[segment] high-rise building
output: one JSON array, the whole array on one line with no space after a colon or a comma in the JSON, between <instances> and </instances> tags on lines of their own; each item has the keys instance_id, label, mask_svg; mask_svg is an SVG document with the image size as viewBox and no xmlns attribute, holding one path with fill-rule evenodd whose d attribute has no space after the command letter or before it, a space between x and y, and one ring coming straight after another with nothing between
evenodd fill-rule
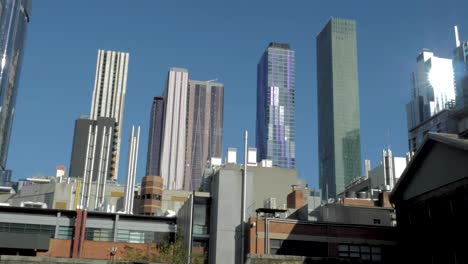
<instances>
[{"instance_id":1,"label":"high-rise building","mask_svg":"<svg viewBox=\"0 0 468 264\"><path fill-rule=\"evenodd\" d=\"M92 103L90 118L94 120L100 117L114 118L116 123L113 143L113 147L111 167L111 179L116 180L118 176L118 171L120 151L121 134L123 118L124 102L126 89L129 54L122 52L99 50L97 61L95 82Z\"/></svg>"},{"instance_id":2,"label":"high-rise building","mask_svg":"<svg viewBox=\"0 0 468 264\"><path fill-rule=\"evenodd\" d=\"M0 172L6 169L7 156L15 109L16 100L19 82L27 29L30 18L32 1L28 0L0 0L0 69L0 162Z\"/></svg>"},{"instance_id":3,"label":"high-rise building","mask_svg":"<svg viewBox=\"0 0 468 264\"><path fill-rule=\"evenodd\" d=\"M160 176L161 171L160 170L162 147L163 138L164 118L164 97L154 97L150 115L150 126L148 140L148 147L146 169L146 176Z\"/></svg>"},{"instance_id":4,"label":"high-rise building","mask_svg":"<svg viewBox=\"0 0 468 264\"><path fill-rule=\"evenodd\" d=\"M70 177L81 178L81 190L80 199L78 206L84 209L92 209L100 207L104 204L105 196L105 188L107 180L110 179L112 164L112 151L115 127L116 123L114 118L99 117L95 120L85 118L81 118L76 121L75 126L71 159L70 166ZM95 193L91 193L93 181L96 186ZM95 204L90 204L90 199L93 195Z\"/></svg>"},{"instance_id":5,"label":"high-rise building","mask_svg":"<svg viewBox=\"0 0 468 264\"><path fill-rule=\"evenodd\" d=\"M291 169L295 168L295 64L295 54L288 44L270 43L264 52L257 66L257 103L256 126L256 146L258 150L258 162L265 159L272 160L273 167L287 168Z\"/></svg>"},{"instance_id":6,"label":"high-rise building","mask_svg":"<svg viewBox=\"0 0 468 264\"><path fill-rule=\"evenodd\" d=\"M165 105L164 129L161 162L161 173L165 190L182 190L184 182L186 135L187 98L188 80L188 70L180 68L171 68L168 73L164 95Z\"/></svg>"},{"instance_id":7,"label":"high-rise building","mask_svg":"<svg viewBox=\"0 0 468 264\"><path fill-rule=\"evenodd\" d=\"M455 104L454 72L451 59L441 58L434 56L434 53L428 50L424 50L416 57L417 64L416 69L411 76L411 101L406 105L408 132L409 150L414 153L422 142L425 135L429 132L448 132L450 128L448 110L453 108Z\"/></svg>"},{"instance_id":8,"label":"high-rise building","mask_svg":"<svg viewBox=\"0 0 468 264\"><path fill-rule=\"evenodd\" d=\"M456 46L454 51L453 64L455 78L456 88L456 105L458 109L465 108L463 107L468 106L468 41L459 41L458 28L459 27L455 26Z\"/></svg>"},{"instance_id":9,"label":"high-rise building","mask_svg":"<svg viewBox=\"0 0 468 264\"><path fill-rule=\"evenodd\" d=\"M317 84L319 140L319 183L325 198L334 198L338 193L342 192L347 184L355 177L361 175L360 115L359 106L358 75L356 33L356 24L354 20L331 18L317 37Z\"/></svg>"},{"instance_id":10,"label":"high-rise building","mask_svg":"<svg viewBox=\"0 0 468 264\"><path fill-rule=\"evenodd\" d=\"M223 119L224 93L224 86L220 83L209 81L199 81L189 80L188 88L186 141L184 187L185 190L198 190L202 181L202 175L208 160L213 157L222 158L222 141Z\"/></svg>"}]
</instances>

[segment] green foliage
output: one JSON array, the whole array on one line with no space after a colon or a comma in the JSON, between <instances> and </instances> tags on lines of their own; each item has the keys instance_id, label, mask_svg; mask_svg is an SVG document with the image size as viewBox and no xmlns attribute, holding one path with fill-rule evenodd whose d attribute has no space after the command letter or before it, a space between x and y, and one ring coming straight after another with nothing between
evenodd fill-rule
<instances>
[{"instance_id":1,"label":"green foliage","mask_svg":"<svg viewBox=\"0 0 468 264\"><path fill-rule=\"evenodd\" d=\"M155 245L150 247L149 246L144 250L136 248L129 246L124 246L123 260L129 261L140 262L155 262L177 264L186 264L188 255L187 249L184 249L183 242L183 235L177 234L175 242L169 242L169 238L167 236L159 245ZM205 255L198 255L192 257L191 264L203 264L205 259Z\"/></svg>"}]
</instances>

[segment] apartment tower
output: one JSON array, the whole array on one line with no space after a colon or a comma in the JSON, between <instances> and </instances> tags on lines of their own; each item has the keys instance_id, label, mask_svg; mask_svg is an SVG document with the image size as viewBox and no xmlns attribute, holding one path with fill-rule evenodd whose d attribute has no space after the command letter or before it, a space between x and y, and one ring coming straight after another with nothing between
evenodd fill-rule
<instances>
[{"instance_id":1,"label":"apartment tower","mask_svg":"<svg viewBox=\"0 0 468 264\"><path fill-rule=\"evenodd\" d=\"M264 52L257 66L257 102L256 125L256 145L258 152L258 161L266 159L271 160L274 167L293 169L295 168L295 54L288 44L274 43L270 43Z\"/></svg>"},{"instance_id":2,"label":"apartment tower","mask_svg":"<svg viewBox=\"0 0 468 264\"><path fill-rule=\"evenodd\" d=\"M129 54L122 52L99 50L97 60L96 72L90 119L96 120L98 117L115 118L115 131L113 141L113 148L111 165L110 178L117 181L119 161L121 136L123 118L124 102L126 90L128 68Z\"/></svg>"}]
</instances>

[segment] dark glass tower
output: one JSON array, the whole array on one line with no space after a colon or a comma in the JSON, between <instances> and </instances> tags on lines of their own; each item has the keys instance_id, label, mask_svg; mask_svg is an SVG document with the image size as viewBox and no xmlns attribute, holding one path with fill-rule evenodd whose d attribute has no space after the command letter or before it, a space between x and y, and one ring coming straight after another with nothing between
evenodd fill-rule
<instances>
[{"instance_id":1,"label":"dark glass tower","mask_svg":"<svg viewBox=\"0 0 468 264\"><path fill-rule=\"evenodd\" d=\"M0 171L5 170L7 159L8 150L14 114L17 93L25 43L27 27L31 10L31 1L27 0L0 0L0 93Z\"/></svg>"},{"instance_id":2,"label":"dark glass tower","mask_svg":"<svg viewBox=\"0 0 468 264\"><path fill-rule=\"evenodd\" d=\"M209 81L201 81L189 80L187 101L186 154L185 152L186 165L184 173L184 190L198 190L202 181L202 177L207 161L213 157L222 158L222 140L223 120L224 98L224 85L220 83Z\"/></svg>"},{"instance_id":3,"label":"dark glass tower","mask_svg":"<svg viewBox=\"0 0 468 264\"><path fill-rule=\"evenodd\" d=\"M150 117L150 125L148 141L148 148L146 168L146 176L160 176L160 164L162 145L163 138L162 137L163 133L164 121L164 97L154 97Z\"/></svg>"},{"instance_id":4,"label":"dark glass tower","mask_svg":"<svg viewBox=\"0 0 468 264\"><path fill-rule=\"evenodd\" d=\"M272 161L274 167L287 168L291 169L295 168L295 55L293 50L291 50L288 44L270 43L261 58L257 66L257 105L256 128L256 145L258 152L258 161L268 159Z\"/></svg>"},{"instance_id":5,"label":"dark glass tower","mask_svg":"<svg viewBox=\"0 0 468 264\"><path fill-rule=\"evenodd\" d=\"M358 83L356 28L354 20L331 18L327 24L317 37L317 84L319 140L319 183L325 198L333 198L344 190L345 186L355 177L360 176L361 170L360 119Z\"/></svg>"}]
</instances>

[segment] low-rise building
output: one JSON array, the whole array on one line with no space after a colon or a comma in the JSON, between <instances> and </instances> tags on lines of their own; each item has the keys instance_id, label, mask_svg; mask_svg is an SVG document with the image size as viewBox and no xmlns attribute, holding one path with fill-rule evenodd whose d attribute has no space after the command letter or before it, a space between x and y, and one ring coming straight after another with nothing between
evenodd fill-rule
<instances>
[{"instance_id":1,"label":"low-rise building","mask_svg":"<svg viewBox=\"0 0 468 264\"><path fill-rule=\"evenodd\" d=\"M465 241L468 228L466 224L468 219L468 140L460 138L456 135L447 134L429 133L422 145L415 155L392 192L390 201L395 205L398 223L397 225L401 239L403 252L407 256L406 263L468 263L468 256Z\"/></svg>"}]
</instances>

